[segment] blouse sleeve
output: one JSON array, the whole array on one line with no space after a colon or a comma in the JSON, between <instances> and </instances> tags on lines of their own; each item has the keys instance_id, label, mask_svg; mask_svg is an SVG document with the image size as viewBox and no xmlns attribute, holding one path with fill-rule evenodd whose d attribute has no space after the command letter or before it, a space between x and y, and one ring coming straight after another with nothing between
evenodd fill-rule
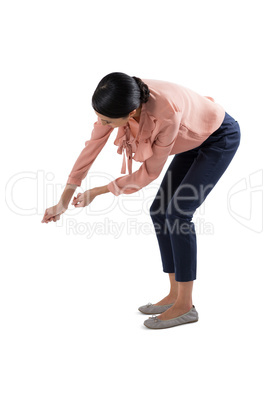
<instances>
[{"instance_id":1,"label":"blouse sleeve","mask_svg":"<svg viewBox=\"0 0 268 402\"><path fill-rule=\"evenodd\" d=\"M106 143L113 129L111 126L107 125L103 126L99 117L98 120L94 123L94 127L91 134L91 138L85 142L85 146L78 157L68 177L67 184L74 184L80 186L82 181L86 176L90 168L100 152Z\"/></svg>"},{"instance_id":2,"label":"blouse sleeve","mask_svg":"<svg viewBox=\"0 0 268 402\"><path fill-rule=\"evenodd\" d=\"M181 120L181 112L177 112L169 119L165 119L162 123L159 131L152 145L153 156L145 160L139 169L133 173L118 178L108 184L108 188L113 194L117 196L121 194L130 194L138 191L149 184L159 176L163 168L173 146L177 138Z\"/></svg>"}]
</instances>

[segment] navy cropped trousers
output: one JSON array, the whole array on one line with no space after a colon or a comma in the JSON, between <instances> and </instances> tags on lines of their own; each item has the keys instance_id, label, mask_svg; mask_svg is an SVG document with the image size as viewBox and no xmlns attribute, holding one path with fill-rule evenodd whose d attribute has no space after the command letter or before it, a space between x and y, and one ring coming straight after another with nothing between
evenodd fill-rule
<instances>
[{"instance_id":1,"label":"navy cropped trousers","mask_svg":"<svg viewBox=\"0 0 268 402\"><path fill-rule=\"evenodd\" d=\"M164 273L175 273L175 280L179 282L192 281L196 279L197 261L197 251L195 225L192 221L193 215L197 208L201 205L227 168L235 154L240 143L240 127L237 121L226 112L224 120L218 129L213 133L198 147L175 155L170 164L165 174L155 198L150 208L150 214L158 241Z\"/></svg>"}]
</instances>

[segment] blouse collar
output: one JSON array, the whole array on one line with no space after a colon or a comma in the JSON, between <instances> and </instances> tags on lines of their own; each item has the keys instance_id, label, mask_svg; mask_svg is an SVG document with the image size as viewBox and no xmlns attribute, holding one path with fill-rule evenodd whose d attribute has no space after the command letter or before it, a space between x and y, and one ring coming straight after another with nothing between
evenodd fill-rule
<instances>
[{"instance_id":1,"label":"blouse collar","mask_svg":"<svg viewBox=\"0 0 268 402\"><path fill-rule=\"evenodd\" d=\"M156 118L151 114L149 112L146 106L146 103L142 103L141 113L140 114L139 129L136 138L132 136L129 123L125 125L118 128L118 133L113 145L118 145L117 153L123 154L123 158L121 171L122 175L126 173L126 163L128 167L128 174L132 174L132 159L139 162L143 162L149 158L153 155L151 140L152 134L156 126ZM131 156L135 149L135 154L134 157Z\"/></svg>"}]
</instances>

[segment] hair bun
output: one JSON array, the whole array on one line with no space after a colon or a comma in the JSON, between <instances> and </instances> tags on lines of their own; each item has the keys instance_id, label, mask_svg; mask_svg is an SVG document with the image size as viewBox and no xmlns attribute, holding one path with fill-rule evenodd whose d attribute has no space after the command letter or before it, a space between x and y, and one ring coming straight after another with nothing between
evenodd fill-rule
<instances>
[{"instance_id":1,"label":"hair bun","mask_svg":"<svg viewBox=\"0 0 268 402\"><path fill-rule=\"evenodd\" d=\"M134 76L131 78L134 78L139 87L140 91L140 97L141 103L146 103L148 101L150 94L150 92L148 86L139 78Z\"/></svg>"}]
</instances>

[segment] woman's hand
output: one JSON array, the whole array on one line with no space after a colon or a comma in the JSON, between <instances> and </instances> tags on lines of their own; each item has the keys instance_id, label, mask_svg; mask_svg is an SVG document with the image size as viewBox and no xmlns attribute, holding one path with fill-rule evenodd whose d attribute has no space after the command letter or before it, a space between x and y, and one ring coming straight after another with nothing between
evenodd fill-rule
<instances>
[{"instance_id":1,"label":"woman's hand","mask_svg":"<svg viewBox=\"0 0 268 402\"><path fill-rule=\"evenodd\" d=\"M96 196L97 194L95 190L96 189L92 189L88 190L83 193L78 193L76 198L75 196L71 204L73 205L77 208L78 207L84 207L90 204Z\"/></svg>"},{"instance_id":2,"label":"woman's hand","mask_svg":"<svg viewBox=\"0 0 268 402\"><path fill-rule=\"evenodd\" d=\"M60 203L56 205L47 209L46 210L42 221L40 222L43 223L47 223L53 221L55 222L60 219L60 215L64 213L67 209Z\"/></svg>"}]
</instances>

